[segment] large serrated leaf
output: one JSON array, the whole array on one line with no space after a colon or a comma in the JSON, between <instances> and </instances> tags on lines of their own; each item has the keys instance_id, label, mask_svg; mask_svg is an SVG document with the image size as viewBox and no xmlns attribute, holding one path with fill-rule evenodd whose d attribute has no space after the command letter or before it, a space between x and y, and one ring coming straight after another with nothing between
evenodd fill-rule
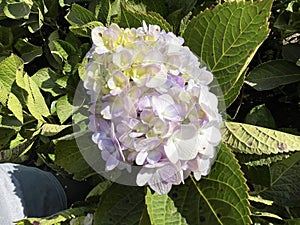
<instances>
[{"instance_id":1,"label":"large serrated leaf","mask_svg":"<svg viewBox=\"0 0 300 225\"><path fill-rule=\"evenodd\" d=\"M171 31L172 29L170 24L161 16L157 13L153 12L146 12L148 13L134 11L131 9L126 8L124 4L122 2L121 7L121 17L119 23L120 27L141 27L142 25L142 21L144 21L148 24L151 24L158 25L163 29L166 31Z\"/></svg>"},{"instance_id":2,"label":"large serrated leaf","mask_svg":"<svg viewBox=\"0 0 300 225\"><path fill-rule=\"evenodd\" d=\"M95 213L95 217L94 224L116 225L123 224L128 224L133 225L138 224L143 211L145 202L144 197L145 193L144 192L144 188L139 187L125 186L114 183L111 187L104 192Z\"/></svg>"},{"instance_id":3,"label":"large serrated leaf","mask_svg":"<svg viewBox=\"0 0 300 225\"><path fill-rule=\"evenodd\" d=\"M256 90L260 91L273 89L274 88L284 85L300 81L300 68L294 63L290 61L286 60L274 60L261 64L252 70L249 74L246 80L247 84L248 84Z\"/></svg>"},{"instance_id":4,"label":"large serrated leaf","mask_svg":"<svg viewBox=\"0 0 300 225\"><path fill-rule=\"evenodd\" d=\"M250 214L246 182L241 171L237 161L231 151L225 145L221 145L216 162L212 167L210 174L206 177L202 177L199 183L192 178L186 181L184 185L173 187L169 195L173 200L178 210L185 218L188 224L200 225L246 225L250 224Z\"/></svg>"},{"instance_id":5,"label":"large serrated leaf","mask_svg":"<svg viewBox=\"0 0 300 225\"><path fill-rule=\"evenodd\" d=\"M266 128L247 124L232 122L225 122L225 131L223 135L223 143L229 146L235 151L240 153L251 154L259 154L257 155L266 154L271 154L286 153L296 151L300 151L300 136L298 136Z\"/></svg>"},{"instance_id":6,"label":"large serrated leaf","mask_svg":"<svg viewBox=\"0 0 300 225\"><path fill-rule=\"evenodd\" d=\"M181 216L181 215L177 210L172 199L167 195L160 195L156 193L152 194L149 188L147 189L146 200L147 209L149 216L150 220L152 224L160 224L169 225L173 224L180 225L187 225L185 218Z\"/></svg>"},{"instance_id":7,"label":"large serrated leaf","mask_svg":"<svg viewBox=\"0 0 300 225\"><path fill-rule=\"evenodd\" d=\"M243 74L258 48L266 38L269 32L267 20L270 14L272 0L265 0L256 2L248 1L232 1L219 5L212 10L208 9L191 20L184 31L183 35L186 45L190 47L192 51L196 53L208 66L214 74L223 92L226 104L230 105L238 95L235 89L240 89L242 84Z\"/></svg>"}]
</instances>

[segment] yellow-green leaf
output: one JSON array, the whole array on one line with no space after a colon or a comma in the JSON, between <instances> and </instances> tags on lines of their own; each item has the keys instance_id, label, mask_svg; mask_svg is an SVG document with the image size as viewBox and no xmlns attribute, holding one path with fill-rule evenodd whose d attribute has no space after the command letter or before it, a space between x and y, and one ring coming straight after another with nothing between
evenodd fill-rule
<instances>
[{"instance_id":1,"label":"yellow-green leaf","mask_svg":"<svg viewBox=\"0 0 300 225\"><path fill-rule=\"evenodd\" d=\"M266 154L274 154L291 152L296 151L300 151L300 136L298 136L262 127L247 124L232 122L225 122L225 130L223 136L223 143L229 146L235 151L240 153L251 154L259 154L257 155Z\"/></svg>"}]
</instances>

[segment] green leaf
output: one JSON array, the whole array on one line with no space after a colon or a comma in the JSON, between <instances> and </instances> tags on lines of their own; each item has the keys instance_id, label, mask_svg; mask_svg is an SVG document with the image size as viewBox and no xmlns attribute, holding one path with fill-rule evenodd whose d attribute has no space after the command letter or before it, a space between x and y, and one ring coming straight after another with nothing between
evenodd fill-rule
<instances>
[{"instance_id":1,"label":"green leaf","mask_svg":"<svg viewBox=\"0 0 300 225\"><path fill-rule=\"evenodd\" d=\"M58 79L58 75L52 69L48 68L42 68L34 74L31 78L39 87L41 89L46 92L50 92L53 97L56 97L66 92L63 87L62 87L55 81Z\"/></svg>"},{"instance_id":2,"label":"green leaf","mask_svg":"<svg viewBox=\"0 0 300 225\"><path fill-rule=\"evenodd\" d=\"M25 64L30 62L36 58L42 55L43 53L42 47L41 46L37 46L30 43L29 42L22 39L19 39L15 45L14 46L19 53L20 53L21 57L24 61Z\"/></svg>"},{"instance_id":3,"label":"green leaf","mask_svg":"<svg viewBox=\"0 0 300 225\"><path fill-rule=\"evenodd\" d=\"M235 151L240 153L253 154L259 154L257 155L266 154L271 154L286 153L300 150L300 136L298 136L266 128L247 124L232 122L225 122L225 131L223 135L223 143L229 146Z\"/></svg>"},{"instance_id":4,"label":"green leaf","mask_svg":"<svg viewBox=\"0 0 300 225\"><path fill-rule=\"evenodd\" d=\"M22 60L18 57L14 55L10 55L12 56L6 58L2 61L0 63L0 102L4 105L6 105L6 101L8 100L9 93L11 92L12 86L15 81L16 77L17 74L22 73L23 73L23 64Z\"/></svg>"},{"instance_id":5,"label":"green leaf","mask_svg":"<svg viewBox=\"0 0 300 225\"><path fill-rule=\"evenodd\" d=\"M56 105L57 115L59 118L61 124L63 124L66 120L72 116L73 110L73 105L69 102L68 95L63 95L65 96L60 97L57 102Z\"/></svg>"},{"instance_id":6,"label":"green leaf","mask_svg":"<svg viewBox=\"0 0 300 225\"><path fill-rule=\"evenodd\" d=\"M285 221L284 225L299 225L300 223L300 218L296 218L294 219L290 219Z\"/></svg>"},{"instance_id":7,"label":"green leaf","mask_svg":"<svg viewBox=\"0 0 300 225\"><path fill-rule=\"evenodd\" d=\"M41 128L41 135L46 136L53 136L57 134L67 128L71 126L72 125L66 125L50 124L43 124L43 126Z\"/></svg>"},{"instance_id":8,"label":"green leaf","mask_svg":"<svg viewBox=\"0 0 300 225\"><path fill-rule=\"evenodd\" d=\"M21 123L23 123L23 112L22 105L17 97L12 93L10 93L8 99L7 106L8 108Z\"/></svg>"},{"instance_id":9,"label":"green leaf","mask_svg":"<svg viewBox=\"0 0 300 225\"><path fill-rule=\"evenodd\" d=\"M269 32L267 21L270 15L270 11L272 0L266 0L257 2L247 1L237 1L227 2L217 6L212 10L208 9L201 13L189 23L183 33L183 37L186 45L204 61L215 76L223 92L225 102L228 106L235 100L238 95L236 89L240 89L242 85L243 74L258 48L266 38Z\"/></svg>"},{"instance_id":10,"label":"green leaf","mask_svg":"<svg viewBox=\"0 0 300 225\"><path fill-rule=\"evenodd\" d=\"M291 153L289 153L265 154L260 155L254 154L246 154L236 153L236 156L239 162L248 166L258 166L271 165L271 164L282 160L290 157Z\"/></svg>"},{"instance_id":11,"label":"green leaf","mask_svg":"<svg viewBox=\"0 0 300 225\"><path fill-rule=\"evenodd\" d=\"M199 182L195 181L193 178L186 180L185 184L178 186L173 186L169 195L173 200L178 210L186 220L188 224L219 225L230 225L235 224L242 225L246 225L250 224L250 214L246 182L241 171L237 161L231 151L225 145L221 145L215 164L212 166L210 174L206 177L202 177Z\"/></svg>"},{"instance_id":12,"label":"green leaf","mask_svg":"<svg viewBox=\"0 0 300 225\"><path fill-rule=\"evenodd\" d=\"M65 141L58 141L56 145L55 146L55 163L66 171L71 174L73 174L73 178L77 180L82 180L95 174L95 173L87 163L83 157L79 149L78 150L77 142L74 140L67 140ZM78 138L77 140L78 142L82 142L87 141L86 138Z\"/></svg>"},{"instance_id":13,"label":"green leaf","mask_svg":"<svg viewBox=\"0 0 300 225\"><path fill-rule=\"evenodd\" d=\"M30 139L25 139L19 134L17 134L16 138L11 141L10 144L9 148L7 149L0 150L0 162L13 162L30 150L34 143L39 132L40 131L37 131L33 133L33 134Z\"/></svg>"},{"instance_id":14,"label":"green leaf","mask_svg":"<svg viewBox=\"0 0 300 225\"><path fill-rule=\"evenodd\" d=\"M100 22L96 21L93 21L86 24L82 25L74 25L69 27L70 31L79 36L88 37L92 36L91 35L91 30L96 27L98 26L102 26L104 25Z\"/></svg>"},{"instance_id":15,"label":"green leaf","mask_svg":"<svg viewBox=\"0 0 300 225\"><path fill-rule=\"evenodd\" d=\"M7 17L13 19L15 19L28 18L28 17L30 13L33 2L31 1L12 1L11 3L7 3L4 8L4 12Z\"/></svg>"},{"instance_id":16,"label":"green leaf","mask_svg":"<svg viewBox=\"0 0 300 225\"><path fill-rule=\"evenodd\" d=\"M48 117L50 114L49 110L43 96L40 91L38 85L26 74L22 75L24 76L20 75L17 79L17 85L23 89L27 92L27 107L33 117L40 121L45 122L44 117Z\"/></svg>"},{"instance_id":17,"label":"green leaf","mask_svg":"<svg viewBox=\"0 0 300 225\"><path fill-rule=\"evenodd\" d=\"M0 125L0 149L2 149L6 147L10 141L13 136L19 131L15 129L10 126L4 126ZM0 156L2 157L1 153Z\"/></svg>"},{"instance_id":18,"label":"green leaf","mask_svg":"<svg viewBox=\"0 0 300 225\"><path fill-rule=\"evenodd\" d=\"M283 45L282 48L282 55L283 59L289 60L295 63L300 59L300 45L298 44L286 44L288 45Z\"/></svg>"},{"instance_id":19,"label":"green leaf","mask_svg":"<svg viewBox=\"0 0 300 225\"><path fill-rule=\"evenodd\" d=\"M246 123L259 126L270 128L274 128L276 127L274 118L273 117L269 109L263 104L262 105L254 106L256 107L252 108L250 112L246 115L245 120Z\"/></svg>"},{"instance_id":20,"label":"green leaf","mask_svg":"<svg viewBox=\"0 0 300 225\"><path fill-rule=\"evenodd\" d=\"M95 21L96 21L96 19L93 13L87 9L77 4L72 4L70 12L66 15L66 19L71 25L76 26L84 25L90 22Z\"/></svg>"},{"instance_id":21,"label":"green leaf","mask_svg":"<svg viewBox=\"0 0 300 225\"><path fill-rule=\"evenodd\" d=\"M101 182L90 191L86 198L87 202L90 198L91 199L95 197L98 197L102 195L104 191L105 191L113 184L109 181L105 181Z\"/></svg>"},{"instance_id":22,"label":"green leaf","mask_svg":"<svg viewBox=\"0 0 300 225\"><path fill-rule=\"evenodd\" d=\"M255 68L251 71L246 79L246 83L258 91L269 90L273 89L280 86L300 81L300 68L294 63L287 60L274 60L261 64Z\"/></svg>"},{"instance_id":23,"label":"green leaf","mask_svg":"<svg viewBox=\"0 0 300 225\"><path fill-rule=\"evenodd\" d=\"M142 21L144 20L147 24L151 24L158 25L164 30L168 32L172 30L171 25L161 16L157 13L153 12L146 12L148 13L133 11L133 10L126 7L124 3L121 3L121 15L119 23L120 26L125 28L126 27L141 27L142 25Z\"/></svg>"},{"instance_id":24,"label":"green leaf","mask_svg":"<svg viewBox=\"0 0 300 225\"><path fill-rule=\"evenodd\" d=\"M79 216L86 215L86 214L92 212L94 209L91 207L85 206L83 207L71 208L54 214L50 216L42 218L31 218L20 220L17 223L17 225L37 224L47 225L60 224L60 222L63 222Z\"/></svg>"},{"instance_id":25,"label":"green leaf","mask_svg":"<svg viewBox=\"0 0 300 225\"><path fill-rule=\"evenodd\" d=\"M116 225L119 224L128 224L133 225L138 224L143 211L145 202L144 198L145 194L144 192L144 188L131 186L125 186L114 183L113 185L102 194L102 197L99 203L95 213L94 224Z\"/></svg>"},{"instance_id":26,"label":"green leaf","mask_svg":"<svg viewBox=\"0 0 300 225\"><path fill-rule=\"evenodd\" d=\"M263 191L261 194L262 197L268 199L273 200L277 204L282 206L295 207L299 206L300 198L300 188L299 184L300 180L300 176L299 172L300 168L300 152L297 152L292 156L287 159L282 161L278 163L273 164L270 168L271 178L271 185L269 189Z\"/></svg>"},{"instance_id":27,"label":"green leaf","mask_svg":"<svg viewBox=\"0 0 300 225\"><path fill-rule=\"evenodd\" d=\"M167 195L160 195L156 193L152 194L149 188L147 188L147 193L145 198L146 200L147 209L151 223L152 224L161 224L168 225L173 224L180 225L182 224L187 225L185 218L181 216L181 215L177 210L172 199Z\"/></svg>"}]
</instances>

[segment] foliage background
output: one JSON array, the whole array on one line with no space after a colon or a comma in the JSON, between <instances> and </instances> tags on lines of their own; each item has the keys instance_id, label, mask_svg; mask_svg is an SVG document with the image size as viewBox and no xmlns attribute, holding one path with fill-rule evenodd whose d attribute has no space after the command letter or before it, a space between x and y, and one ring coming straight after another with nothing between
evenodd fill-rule
<instances>
[{"instance_id":1,"label":"foliage background","mask_svg":"<svg viewBox=\"0 0 300 225\"><path fill-rule=\"evenodd\" d=\"M223 2L192 0L183 1L123 0L68 1L60 0L0 0L0 161L21 163L53 172L65 186L70 208L51 217L26 219L17 224L31 224L38 221L42 224L68 224L71 219L76 217L78 225L87 213L94 213L94 224L269 224L300 224L300 194L299 181L300 155L299 120L300 72L300 47L299 43L300 17L299 0L229 1ZM174 187L169 195L158 195L145 188L123 186L106 180L94 172L84 160L74 138L79 138L87 128L87 114L88 100L80 105L73 105L74 93L84 71L85 55L91 46L90 32L93 27L117 22L121 27L140 27L143 19L150 24L157 24L167 31L183 36L187 45L206 63L217 79L222 92L212 83L212 89L227 105L223 139L218 158L209 176L197 182L191 177L182 185ZM75 133L72 126L72 118L77 127Z\"/></svg>"}]
</instances>

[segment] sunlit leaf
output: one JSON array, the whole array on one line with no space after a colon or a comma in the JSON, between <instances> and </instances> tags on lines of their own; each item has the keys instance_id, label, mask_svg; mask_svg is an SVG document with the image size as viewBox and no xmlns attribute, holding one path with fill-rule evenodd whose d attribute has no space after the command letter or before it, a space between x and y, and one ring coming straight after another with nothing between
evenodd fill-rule
<instances>
[{"instance_id":1,"label":"sunlit leaf","mask_svg":"<svg viewBox=\"0 0 300 225\"><path fill-rule=\"evenodd\" d=\"M171 31L172 29L169 23L162 17L157 13L153 12L146 12L148 13L134 11L131 9L126 8L125 4L121 4L121 17L119 23L120 26L125 28L128 27L141 27L142 25L142 21L144 21L148 24L158 25L163 29L167 31Z\"/></svg>"},{"instance_id":2,"label":"sunlit leaf","mask_svg":"<svg viewBox=\"0 0 300 225\"><path fill-rule=\"evenodd\" d=\"M43 124L43 126L41 128L41 135L46 136L53 136L57 134L67 128L71 126L72 125L66 125L50 124Z\"/></svg>"},{"instance_id":3,"label":"sunlit leaf","mask_svg":"<svg viewBox=\"0 0 300 225\"><path fill-rule=\"evenodd\" d=\"M296 151L300 151L300 136L298 136L266 128L247 124L232 122L225 122L225 130L223 136L223 143L229 146L235 151L240 153L251 154L259 154L257 155L266 154L271 154L286 153Z\"/></svg>"},{"instance_id":4,"label":"sunlit leaf","mask_svg":"<svg viewBox=\"0 0 300 225\"><path fill-rule=\"evenodd\" d=\"M147 209L149 216L150 220L152 224L163 224L167 225L174 224L183 225L187 225L186 221L177 210L172 199L167 195L160 195L156 193L152 194L149 188L147 189L146 200Z\"/></svg>"},{"instance_id":5,"label":"sunlit leaf","mask_svg":"<svg viewBox=\"0 0 300 225\"><path fill-rule=\"evenodd\" d=\"M82 206L84 207L73 208L67 209L63 211L57 213L47 217L41 218L31 218L20 220L17 223L17 225L37 224L46 225L60 224L60 222L63 222L68 220L82 215L87 215L85 214L92 212L94 209L92 207L86 206Z\"/></svg>"},{"instance_id":6,"label":"sunlit leaf","mask_svg":"<svg viewBox=\"0 0 300 225\"><path fill-rule=\"evenodd\" d=\"M266 38L269 32L267 20L270 15L270 11L272 0L265 0L256 2L248 1L229 1L217 6L212 10L208 9L198 15L197 17L193 18L184 31L183 36L185 40L185 44L203 60L214 74L222 90L226 104L230 105L240 93L235 90L240 89L242 85L243 75L247 67L258 48ZM222 96L222 93L217 94Z\"/></svg>"}]
</instances>

